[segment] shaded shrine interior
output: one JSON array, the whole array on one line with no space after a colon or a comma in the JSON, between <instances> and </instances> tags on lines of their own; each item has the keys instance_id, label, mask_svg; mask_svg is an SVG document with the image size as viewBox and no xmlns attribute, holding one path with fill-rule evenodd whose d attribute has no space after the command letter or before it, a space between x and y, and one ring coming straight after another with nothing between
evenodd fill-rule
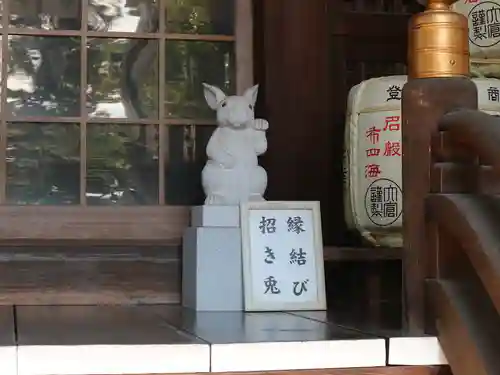
<instances>
[{"instance_id":1,"label":"shaded shrine interior","mask_svg":"<svg viewBox=\"0 0 500 375\"><path fill-rule=\"evenodd\" d=\"M329 308L342 319L355 319L396 329L401 328L403 306L401 249L372 248L346 226L344 217L342 160L347 93L352 86L369 78L406 73L408 20L412 14L423 10L415 0L226 0L185 2L184 8L174 0L164 0L160 16L139 9L139 1L128 1L129 12L123 22L106 23L114 9L94 9L92 1L82 3L53 1L9 2L10 17L2 17L3 49L9 51L8 63L1 66L6 87L2 92L1 129L6 138L0 148L3 157L0 201L15 215L17 206L67 206L68 211L54 211L55 221L81 213L74 206L86 208L103 207L110 212L116 207L127 207L129 213L122 219L129 225L140 225L151 211L133 209L138 206L165 208L165 228L176 227L168 238L110 243L91 234L106 222L85 226L89 240L66 238L64 225L59 228L61 239L21 238L29 229L18 229L18 238L6 238L0 250L0 272L4 289L0 295L1 304L142 303L178 303L180 294L180 239L188 206L204 202L199 177L205 161L205 146L214 127L214 115L204 103L200 82L211 82L230 93L260 82L257 116L270 120L268 135L269 149L261 159L269 174L268 200L321 200ZM198 6L202 19L197 23L189 22L189 6ZM88 18L79 18L82 8Z\"/></svg>"},{"instance_id":2,"label":"shaded shrine interior","mask_svg":"<svg viewBox=\"0 0 500 375\"><path fill-rule=\"evenodd\" d=\"M383 76L406 74L408 22L411 15L424 9L415 1L310 1L307 5L295 1L256 2L256 38L256 81L266 82L260 110L270 120L269 143L275 147L263 157L264 163L271 172L267 198L289 200L321 200L326 260L327 284L329 307L339 319L356 319L367 324L380 325L390 329L400 329L404 311L401 249L372 248L364 242L358 233L347 228L344 216L342 159L347 95L351 87L366 79ZM258 58L260 48L264 49L265 58Z\"/></svg>"}]
</instances>

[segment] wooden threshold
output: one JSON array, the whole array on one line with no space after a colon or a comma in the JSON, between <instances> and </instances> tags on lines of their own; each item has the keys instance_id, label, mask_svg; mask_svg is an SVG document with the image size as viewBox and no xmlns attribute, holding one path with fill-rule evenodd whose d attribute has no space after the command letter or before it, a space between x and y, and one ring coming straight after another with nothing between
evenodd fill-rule
<instances>
[{"instance_id":1,"label":"wooden threshold","mask_svg":"<svg viewBox=\"0 0 500 375\"><path fill-rule=\"evenodd\" d=\"M10 323L1 325L0 342L12 349L18 372L2 371L2 375L135 374L198 373L206 372L235 373L242 374L247 373L272 372L276 374L342 374L435 375L447 368L434 366L400 367L386 367L386 339L336 325L332 322L325 323L287 313L198 312L188 311L176 306L158 305L152 306L22 306L0 308L0 318L10 318ZM16 341L12 341L16 331Z\"/></svg>"},{"instance_id":2,"label":"wooden threshold","mask_svg":"<svg viewBox=\"0 0 500 375\"><path fill-rule=\"evenodd\" d=\"M283 313L199 312L190 311L180 308L164 309L158 312L161 317L174 326L178 327L183 331L202 338L211 344L211 371L216 372L249 371L271 371L293 369L366 367L385 366L385 342L383 338L319 322L306 318ZM365 353L361 356L354 353Z\"/></svg>"},{"instance_id":3,"label":"wooden threshold","mask_svg":"<svg viewBox=\"0 0 500 375\"><path fill-rule=\"evenodd\" d=\"M90 306L48 307L16 307L17 349L18 375L110 374L136 374L206 372L210 370L210 349L207 343L191 335L186 334L167 324L146 307Z\"/></svg>"},{"instance_id":4,"label":"wooden threshold","mask_svg":"<svg viewBox=\"0 0 500 375\"><path fill-rule=\"evenodd\" d=\"M4 347L9 349L11 357L2 357L2 375L135 374L199 373L214 372L229 374L326 375L449 375L447 366L386 366L386 340L376 336L339 326L332 322L323 322L287 313L193 312L174 306L158 305L154 306L24 306L0 308L1 329L0 334L0 355ZM13 366L13 371L6 372L7 358Z\"/></svg>"}]
</instances>

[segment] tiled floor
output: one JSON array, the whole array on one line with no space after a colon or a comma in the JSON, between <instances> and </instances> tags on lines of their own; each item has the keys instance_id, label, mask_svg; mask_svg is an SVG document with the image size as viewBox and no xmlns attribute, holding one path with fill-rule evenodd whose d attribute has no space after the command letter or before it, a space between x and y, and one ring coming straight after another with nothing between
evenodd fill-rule
<instances>
[{"instance_id":1,"label":"tiled floor","mask_svg":"<svg viewBox=\"0 0 500 375\"><path fill-rule=\"evenodd\" d=\"M0 361L3 375L132 374L256 371L351 367L370 367L385 366L388 359L396 364L441 364L445 362L436 340L431 338L397 338L374 332L367 332L336 324L326 312L274 313L191 312L175 306L157 305L153 306L86 306L8 307L0 308Z\"/></svg>"}]
</instances>

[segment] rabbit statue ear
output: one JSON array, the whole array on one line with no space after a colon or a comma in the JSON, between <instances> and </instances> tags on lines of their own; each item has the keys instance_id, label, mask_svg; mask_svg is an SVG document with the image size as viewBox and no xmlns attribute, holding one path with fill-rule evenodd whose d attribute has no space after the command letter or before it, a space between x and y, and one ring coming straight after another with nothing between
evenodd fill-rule
<instances>
[{"instance_id":1,"label":"rabbit statue ear","mask_svg":"<svg viewBox=\"0 0 500 375\"><path fill-rule=\"evenodd\" d=\"M254 107L257 100L258 90L259 86L258 84L254 86L248 89L247 89L243 95L249 102Z\"/></svg>"},{"instance_id":2,"label":"rabbit statue ear","mask_svg":"<svg viewBox=\"0 0 500 375\"><path fill-rule=\"evenodd\" d=\"M206 101L210 108L215 110L217 108L221 101L223 101L226 97L225 93L220 89L218 87L203 83L204 89L204 94Z\"/></svg>"}]
</instances>

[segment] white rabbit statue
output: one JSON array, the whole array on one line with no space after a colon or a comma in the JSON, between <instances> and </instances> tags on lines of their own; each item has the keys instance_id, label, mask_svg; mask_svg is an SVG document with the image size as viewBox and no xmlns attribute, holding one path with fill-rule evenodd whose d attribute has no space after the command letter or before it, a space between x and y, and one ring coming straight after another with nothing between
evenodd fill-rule
<instances>
[{"instance_id":1,"label":"white rabbit statue","mask_svg":"<svg viewBox=\"0 0 500 375\"><path fill-rule=\"evenodd\" d=\"M217 120L218 126L210 138L206 149L208 160L202 172L202 184L206 196L205 205L237 205L241 202L252 201L264 201L263 196L267 186L267 173L258 163L258 156L264 153L267 149L266 131L269 125L265 119L254 119L254 108L258 91L258 84L249 89L241 96L227 96L220 88L204 83L204 95L209 107L217 112Z\"/></svg>"}]
</instances>

